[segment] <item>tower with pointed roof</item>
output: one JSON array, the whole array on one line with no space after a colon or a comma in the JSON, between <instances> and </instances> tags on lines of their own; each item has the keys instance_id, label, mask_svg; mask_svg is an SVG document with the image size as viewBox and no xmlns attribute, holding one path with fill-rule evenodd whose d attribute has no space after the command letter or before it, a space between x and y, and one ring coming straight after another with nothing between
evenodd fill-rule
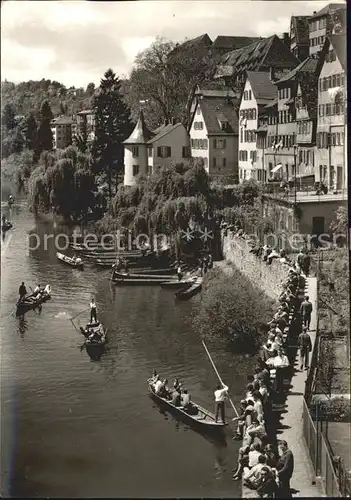
<instances>
[{"instance_id":1,"label":"tower with pointed roof","mask_svg":"<svg viewBox=\"0 0 351 500\"><path fill-rule=\"evenodd\" d=\"M147 174L148 168L148 149L147 142L155 135L147 128L142 110L140 110L138 121L132 133L124 142L124 153L125 163L124 184L126 186L133 186L136 182L136 177L140 174Z\"/></svg>"}]
</instances>

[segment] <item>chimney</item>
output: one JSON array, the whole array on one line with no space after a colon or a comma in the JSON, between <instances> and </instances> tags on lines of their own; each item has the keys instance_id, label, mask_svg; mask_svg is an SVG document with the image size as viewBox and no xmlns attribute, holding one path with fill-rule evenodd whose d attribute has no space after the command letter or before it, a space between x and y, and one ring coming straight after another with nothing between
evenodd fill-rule
<instances>
[{"instance_id":1,"label":"chimney","mask_svg":"<svg viewBox=\"0 0 351 500\"><path fill-rule=\"evenodd\" d=\"M285 45L290 49L290 38L289 33L285 32L284 31L282 40Z\"/></svg>"}]
</instances>

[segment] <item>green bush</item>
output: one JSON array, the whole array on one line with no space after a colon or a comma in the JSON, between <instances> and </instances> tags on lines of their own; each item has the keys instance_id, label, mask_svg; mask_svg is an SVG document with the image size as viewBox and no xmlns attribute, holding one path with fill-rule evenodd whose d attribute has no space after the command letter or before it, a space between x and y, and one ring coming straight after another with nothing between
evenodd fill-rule
<instances>
[{"instance_id":1,"label":"green bush","mask_svg":"<svg viewBox=\"0 0 351 500\"><path fill-rule=\"evenodd\" d=\"M212 272L206 275L203 286L202 299L198 312L193 321L201 336L206 337L221 338L230 344L235 352L253 353L261 344L264 326L272 317L273 311L273 301L266 296L235 268L230 268L231 273L228 274L220 268L215 268Z\"/></svg>"}]
</instances>

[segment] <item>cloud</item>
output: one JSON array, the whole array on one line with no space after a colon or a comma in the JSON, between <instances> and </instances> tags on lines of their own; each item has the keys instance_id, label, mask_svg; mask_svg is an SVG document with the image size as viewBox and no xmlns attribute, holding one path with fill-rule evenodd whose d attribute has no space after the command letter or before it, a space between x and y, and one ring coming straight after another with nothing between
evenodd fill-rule
<instances>
[{"instance_id":1,"label":"cloud","mask_svg":"<svg viewBox=\"0 0 351 500\"><path fill-rule=\"evenodd\" d=\"M290 15L309 15L315 10L319 10L329 3L325 1L230 1L149 1L127 2L49 1L9 1L2 3L2 76L13 81L47 78L58 80L68 85L85 86L91 81L98 83L105 70L110 67L118 74L130 73L134 59L138 52L146 48L158 36L175 41L181 41L207 33L213 40L217 35L266 36L289 31Z\"/></svg>"}]
</instances>

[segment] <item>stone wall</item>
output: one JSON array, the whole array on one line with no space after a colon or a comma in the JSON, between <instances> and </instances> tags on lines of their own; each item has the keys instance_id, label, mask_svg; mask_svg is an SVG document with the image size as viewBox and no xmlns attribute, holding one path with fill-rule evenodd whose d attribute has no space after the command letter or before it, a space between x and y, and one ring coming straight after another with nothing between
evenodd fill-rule
<instances>
[{"instance_id":1,"label":"stone wall","mask_svg":"<svg viewBox=\"0 0 351 500\"><path fill-rule=\"evenodd\" d=\"M272 299L277 300L282 290L282 282L286 279L288 271L288 266L280 263L278 259L273 259L272 264L268 265L263 260L258 258L253 254L249 252L251 248L244 239L235 235L232 231L228 231L222 233L222 253L224 258L234 264L237 269L246 276L255 284L265 292Z\"/></svg>"}]
</instances>

